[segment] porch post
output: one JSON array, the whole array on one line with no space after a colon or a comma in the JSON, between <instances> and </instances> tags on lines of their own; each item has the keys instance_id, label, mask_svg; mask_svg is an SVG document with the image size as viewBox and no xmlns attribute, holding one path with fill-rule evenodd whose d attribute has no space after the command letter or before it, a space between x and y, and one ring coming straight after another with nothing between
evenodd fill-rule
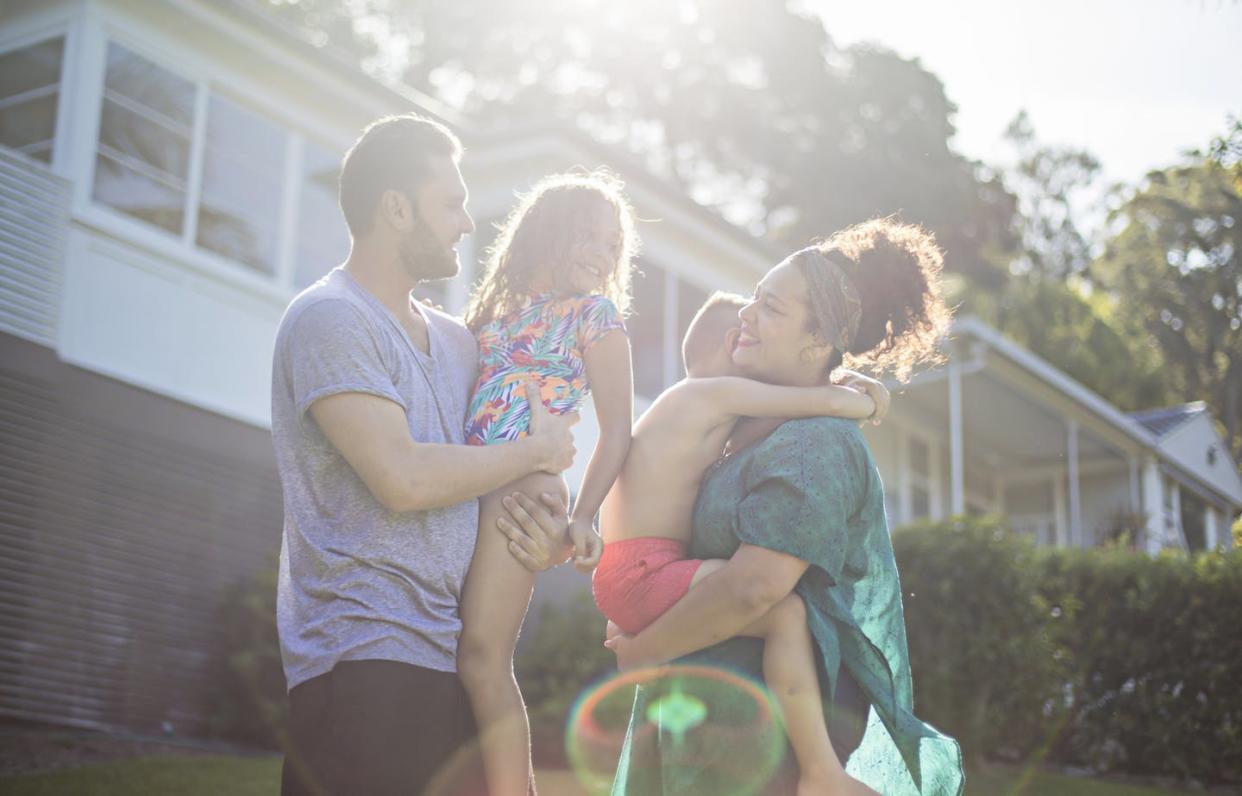
<instances>
[{"instance_id":1,"label":"porch post","mask_svg":"<svg viewBox=\"0 0 1242 796\"><path fill-rule=\"evenodd\" d=\"M1217 512L1213 506L1205 503L1204 512L1205 549L1209 551L1216 550L1218 546L1218 532L1216 520L1217 516Z\"/></svg>"},{"instance_id":2,"label":"porch post","mask_svg":"<svg viewBox=\"0 0 1242 796\"><path fill-rule=\"evenodd\" d=\"M1066 504L1066 498L1065 479L1062 472L1058 470L1053 479L1054 518L1055 526L1055 535L1054 546L1058 548L1068 547L1069 539Z\"/></svg>"},{"instance_id":3,"label":"porch post","mask_svg":"<svg viewBox=\"0 0 1242 796\"><path fill-rule=\"evenodd\" d=\"M1079 425L1075 418L1069 418L1067 422L1067 457L1068 477L1070 538L1073 545L1079 547L1085 546L1083 535L1081 512L1081 501L1079 477Z\"/></svg>"},{"instance_id":4,"label":"porch post","mask_svg":"<svg viewBox=\"0 0 1242 796\"><path fill-rule=\"evenodd\" d=\"M1155 555L1164 545L1163 483L1155 456L1150 455L1144 460L1143 473L1143 511L1145 515L1146 533L1145 547L1148 554Z\"/></svg>"},{"instance_id":5,"label":"porch post","mask_svg":"<svg viewBox=\"0 0 1242 796\"><path fill-rule=\"evenodd\" d=\"M1142 512L1142 504L1140 498L1139 471L1139 464L1136 456L1132 455L1128 457L1129 473L1129 500L1131 513L1137 515Z\"/></svg>"},{"instance_id":6,"label":"porch post","mask_svg":"<svg viewBox=\"0 0 1242 796\"><path fill-rule=\"evenodd\" d=\"M679 282L675 273L668 269L664 275L664 284L662 337L663 357L663 386L667 387L678 380L681 365L680 342L678 331Z\"/></svg>"},{"instance_id":7,"label":"porch post","mask_svg":"<svg viewBox=\"0 0 1242 796\"><path fill-rule=\"evenodd\" d=\"M948 366L948 378L950 422L951 504L951 514L960 515L965 512L964 487L964 464L962 402L962 381L961 366L957 358L957 351L951 351Z\"/></svg>"}]
</instances>

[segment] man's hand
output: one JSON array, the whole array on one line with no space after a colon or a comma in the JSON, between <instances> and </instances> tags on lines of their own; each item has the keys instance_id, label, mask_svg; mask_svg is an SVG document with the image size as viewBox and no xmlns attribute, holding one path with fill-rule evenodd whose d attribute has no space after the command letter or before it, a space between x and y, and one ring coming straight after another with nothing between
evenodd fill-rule
<instances>
[{"instance_id":1,"label":"man's hand","mask_svg":"<svg viewBox=\"0 0 1242 796\"><path fill-rule=\"evenodd\" d=\"M552 415L543 403L537 384L532 380L526 383L525 388L530 410L529 436L541 444L543 452L539 469L554 475L562 472L572 466L576 451L571 430L572 426L578 422L579 416L576 412L562 415Z\"/></svg>"},{"instance_id":2,"label":"man's hand","mask_svg":"<svg viewBox=\"0 0 1242 796\"><path fill-rule=\"evenodd\" d=\"M497 529L509 538L509 553L532 573L542 572L569 559L571 549L566 542L568 522L566 508L558 497L547 493L540 494L540 502L534 501L519 491L503 498L502 502L509 515L497 518Z\"/></svg>"},{"instance_id":3,"label":"man's hand","mask_svg":"<svg viewBox=\"0 0 1242 796\"><path fill-rule=\"evenodd\" d=\"M598 565L603 549L603 543L601 538L589 521L576 519L569 521L568 534L574 549L574 567L582 572L590 572Z\"/></svg>"},{"instance_id":4,"label":"man's hand","mask_svg":"<svg viewBox=\"0 0 1242 796\"><path fill-rule=\"evenodd\" d=\"M838 384L862 391L871 398L875 406L875 410L869 419L874 425L879 425L889 410L891 399L889 392L882 382L851 370L843 370Z\"/></svg>"}]
</instances>

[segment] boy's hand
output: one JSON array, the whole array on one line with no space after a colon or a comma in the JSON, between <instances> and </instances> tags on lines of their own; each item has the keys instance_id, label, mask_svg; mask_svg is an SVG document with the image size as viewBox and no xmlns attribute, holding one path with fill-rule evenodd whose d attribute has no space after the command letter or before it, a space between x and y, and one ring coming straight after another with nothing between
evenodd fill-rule
<instances>
[{"instance_id":1,"label":"boy's hand","mask_svg":"<svg viewBox=\"0 0 1242 796\"><path fill-rule=\"evenodd\" d=\"M875 425L879 425L889 410L891 399L888 389L879 381L854 371L844 370L840 384L863 392L870 397L875 405L875 410L869 419Z\"/></svg>"},{"instance_id":2,"label":"boy's hand","mask_svg":"<svg viewBox=\"0 0 1242 796\"><path fill-rule=\"evenodd\" d=\"M571 430L572 426L578 422L579 416L576 412L562 415L552 415L543 403L537 384L532 380L526 382L525 389L530 409L529 437L542 443L544 452L539 469L554 475L562 472L572 466L576 451Z\"/></svg>"},{"instance_id":3,"label":"boy's hand","mask_svg":"<svg viewBox=\"0 0 1242 796\"><path fill-rule=\"evenodd\" d=\"M572 519L569 525L568 532L574 551L573 563L576 569L583 572L590 572L598 565L603 549L602 540L589 521L578 519Z\"/></svg>"}]
</instances>

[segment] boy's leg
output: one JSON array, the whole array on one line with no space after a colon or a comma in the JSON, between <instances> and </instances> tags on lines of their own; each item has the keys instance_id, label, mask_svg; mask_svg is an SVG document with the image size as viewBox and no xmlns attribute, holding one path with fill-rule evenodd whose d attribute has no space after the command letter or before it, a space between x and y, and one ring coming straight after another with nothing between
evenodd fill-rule
<instances>
[{"instance_id":1,"label":"boy's leg","mask_svg":"<svg viewBox=\"0 0 1242 796\"><path fill-rule=\"evenodd\" d=\"M515 491L536 496L545 491L568 498L566 485L558 476L529 476L481 500L478 541L464 587L461 609L463 629L458 648L458 669L469 696L479 728L481 748L490 796L526 796L532 783L529 730L525 708L513 671L514 649L533 589L534 576L508 552L508 539L496 529L496 519L506 513L500 499Z\"/></svg>"},{"instance_id":2,"label":"boy's leg","mask_svg":"<svg viewBox=\"0 0 1242 796\"><path fill-rule=\"evenodd\" d=\"M290 694L291 727L296 755L287 755L282 777L282 794L418 794L473 736L473 724L466 695L456 675L393 661L365 660L341 662L330 672L304 684L313 686L298 693L301 685Z\"/></svg>"},{"instance_id":3,"label":"boy's leg","mask_svg":"<svg viewBox=\"0 0 1242 796\"><path fill-rule=\"evenodd\" d=\"M844 766L833 749L824 715L815 659L815 648L807 625L805 607L801 599L792 593L744 631L745 635L764 638L763 669L765 681L781 707L790 743L799 764L801 779L805 782L827 782L840 776Z\"/></svg>"}]
</instances>

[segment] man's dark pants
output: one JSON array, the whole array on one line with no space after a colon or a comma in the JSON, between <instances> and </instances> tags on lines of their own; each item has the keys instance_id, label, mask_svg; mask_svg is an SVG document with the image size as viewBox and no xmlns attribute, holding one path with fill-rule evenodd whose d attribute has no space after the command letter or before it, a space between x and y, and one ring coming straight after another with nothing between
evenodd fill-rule
<instances>
[{"instance_id":1,"label":"man's dark pants","mask_svg":"<svg viewBox=\"0 0 1242 796\"><path fill-rule=\"evenodd\" d=\"M392 661L366 660L338 663L332 671L295 686L289 693L289 744L282 773L282 796L357 794L419 794L462 746L474 739L475 727L468 699L457 675Z\"/></svg>"}]
</instances>

